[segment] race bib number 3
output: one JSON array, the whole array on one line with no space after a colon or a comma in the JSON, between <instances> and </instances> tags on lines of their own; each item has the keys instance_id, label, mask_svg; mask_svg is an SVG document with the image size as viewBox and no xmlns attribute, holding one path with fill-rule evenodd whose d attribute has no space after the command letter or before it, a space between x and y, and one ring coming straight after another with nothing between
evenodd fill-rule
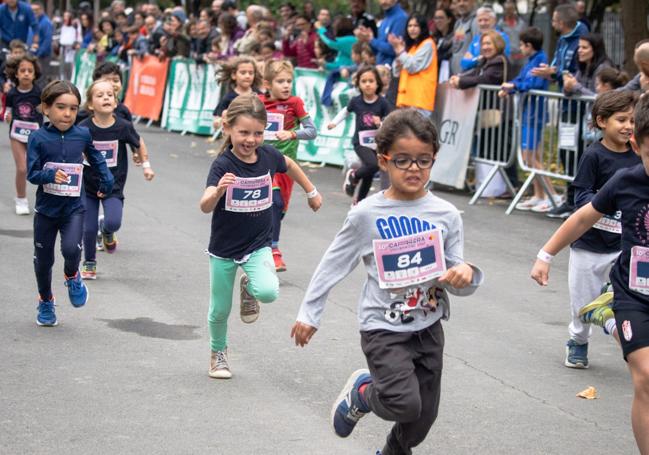
<instances>
[{"instance_id":1,"label":"race bib number 3","mask_svg":"<svg viewBox=\"0 0 649 455\"><path fill-rule=\"evenodd\" d=\"M225 210L235 212L256 212L265 210L270 208L272 204L272 179L270 173L263 176L252 178L236 178L235 183L229 186L226 191Z\"/></svg>"},{"instance_id":2,"label":"race bib number 3","mask_svg":"<svg viewBox=\"0 0 649 455\"><path fill-rule=\"evenodd\" d=\"M267 113L267 124L264 133L264 140L277 140L276 136L278 132L284 130L284 115L279 113Z\"/></svg>"},{"instance_id":3,"label":"race bib number 3","mask_svg":"<svg viewBox=\"0 0 649 455\"><path fill-rule=\"evenodd\" d=\"M637 246L634 246L631 250L631 254L629 272L629 288L634 291L638 292L645 295L649 295L649 248Z\"/></svg>"},{"instance_id":4,"label":"race bib number 3","mask_svg":"<svg viewBox=\"0 0 649 455\"><path fill-rule=\"evenodd\" d=\"M11 138L23 143L27 143L28 139L32 132L36 131L40 128L38 123L34 122L30 122L19 120L14 120L12 123L10 135Z\"/></svg>"},{"instance_id":5,"label":"race bib number 3","mask_svg":"<svg viewBox=\"0 0 649 455\"><path fill-rule=\"evenodd\" d=\"M79 197L81 190L83 168L83 164L57 163L48 162L44 165L44 169L54 169L61 170L68 175L68 182L61 184L52 183L43 185L44 192L50 194L58 196L75 197Z\"/></svg>"},{"instance_id":6,"label":"race bib number 3","mask_svg":"<svg viewBox=\"0 0 649 455\"><path fill-rule=\"evenodd\" d=\"M380 288L385 289L403 288L430 281L443 274L446 269L444 255L442 234L440 230L435 230L389 240L373 240L373 246L378 274Z\"/></svg>"},{"instance_id":7,"label":"race bib number 3","mask_svg":"<svg viewBox=\"0 0 649 455\"><path fill-rule=\"evenodd\" d=\"M359 141L360 145L374 150L376 149L376 145L375 141L376 135L378 130L368 130L364 131L359 131L358 135L359 137Z\"/></svg>"},{"instance_id":8,"label":"race bib number 3","mask_svg":"<svg viewBox=\"0 0 649 455\"><path fill-rule=\"evenodd\" d=\"M106 163L108 167L117 167L118 151L118 139L113 141L93 141L93 144L97 150L101 152L105 159Z\"/></svg>"}]
</instances>

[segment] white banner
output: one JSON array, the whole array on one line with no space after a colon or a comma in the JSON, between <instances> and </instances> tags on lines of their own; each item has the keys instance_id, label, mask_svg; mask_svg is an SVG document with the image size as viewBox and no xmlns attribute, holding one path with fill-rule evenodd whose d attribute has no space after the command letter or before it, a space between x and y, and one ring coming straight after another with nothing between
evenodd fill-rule
<instances>
[{"instance_id":1,"label":"white banner","mask_svg":"<svg viewBox=\"0 0 649 455\"><path fill-rule=\"evenodd\" d=\"M470 156L479 97L479 90L475 88L460 90L448 87L447 82L438 86L438 97L443 100L442 118L439 128L439 135L440 149L435 163L431 171L430 181L460 189L464 188L465 179Z\"/></svg>"}]
</instances>

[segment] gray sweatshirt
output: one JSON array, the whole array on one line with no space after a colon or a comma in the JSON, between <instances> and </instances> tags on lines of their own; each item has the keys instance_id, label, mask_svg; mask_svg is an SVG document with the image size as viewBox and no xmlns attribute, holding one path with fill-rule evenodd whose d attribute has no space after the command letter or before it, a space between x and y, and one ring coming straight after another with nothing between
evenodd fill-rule
<instances>
[{"instance_id":1,"label":"gray sweatshirt","mask_svg":"<svg viewBox=\"0 0 649 455\"><path fill-rule=\"evenodd\" d=\"M399 332L417 331L426 328L442 318L447 319L449 315L448 296L446 291L456 295L471 295L483 280L483 272L473 265L473 280L469 287L460 290L444 284L439 284L436 280L400 289L383 289L379 287L377 266L373 246L373 239L394 239L408 235L438 229L442 231L445 258L447 268L463 263L463 230L461 217L457 209L451 204L430 193L415 201L399 201L388 199L380 192L362 201L350 211L341 229L325 253L311 280L296 320L318 328L328 294L333 287L350 273L362 259L368 274L358 303L358 317L361 331L381 329Z\"/></svg>"}]
</instances>

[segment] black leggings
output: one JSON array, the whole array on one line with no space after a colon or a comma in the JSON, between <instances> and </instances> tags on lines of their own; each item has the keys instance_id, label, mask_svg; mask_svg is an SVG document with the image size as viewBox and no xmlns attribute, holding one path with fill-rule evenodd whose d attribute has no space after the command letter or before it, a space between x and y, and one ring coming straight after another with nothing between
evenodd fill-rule
<instances>
[{"instance_id":1,"label":"black leggings","mask_svg":"<svg viewBox=\"0 0 649 455\"><path fill-rule=\"evenodd\" d=\"M52 296L51 284L52 278L52 269L54 262L54 251L57 233L61 232L61 250L64 260L64 272L67 277L72 277L77 273L81 256L81 243L82 239L84 215L82 210L66 217L52 218L35 212L34 219L34 266L39 294L42 300L51 300Z\"/></svg>"},{"instance_id":2,"label":"black leggings","mask_svg":"<svg viewBox=\"0 0 649 455\"><path fill-rule=\"evenodd\" d=\"M354 148L357 155L361 161L361 166L354 173L355 181L360 182L360 186L358 194L358 201L364 199L368 194L371 187L374 176L379 169L376 152L369 148L355 144Z\"/></svg>"}]
</instances>

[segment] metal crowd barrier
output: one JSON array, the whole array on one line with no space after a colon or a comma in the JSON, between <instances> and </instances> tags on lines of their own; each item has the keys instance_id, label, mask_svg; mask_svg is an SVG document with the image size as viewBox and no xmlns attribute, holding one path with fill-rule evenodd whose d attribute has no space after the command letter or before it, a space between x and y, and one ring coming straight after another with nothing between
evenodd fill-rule
<instances>
[{"instance_id":1,"label":"metal crowd barrier","mask_svg":"<svg viewBox=\"0 0 649 455\"><path fill-rule=\"evenodd\" d=\"M532 90L521 96L516 113L517 157L520 168L529 174L506 211L509 216L534 180L538 179L552 204L556 206L550 190L551 178L572 182L576 174L579 159L585 147L597 137L590 123L590 111L595 97L567 97L561 93Z\"/></svg>"},{"instance_id":2,"label":"metal crowd barrier","mask_svg":"<svg viewBox=\"0 0 649 455\"><path fill-rule=\"evenodd\" d=\"M514 133L514 124L517 117L517 104L511 97L503 98L497 97L501 86L491 85L479 85L480 92L472 150L472 162L491 165L492 167L472 197L469 204L475 204L496 175L500 174L512 195L516 195L516 191L505 170L512 164L516 158L517 134Z\"/></svg>"}]
</instances>

